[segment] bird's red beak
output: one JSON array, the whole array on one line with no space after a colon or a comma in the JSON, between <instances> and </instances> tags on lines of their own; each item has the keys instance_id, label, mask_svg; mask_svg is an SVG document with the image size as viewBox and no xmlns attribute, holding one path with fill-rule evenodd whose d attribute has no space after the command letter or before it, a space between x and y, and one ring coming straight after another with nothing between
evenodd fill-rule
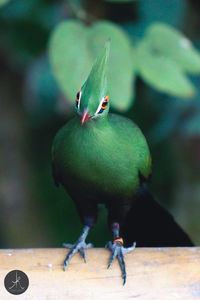
<instances>
[{"instance_id":1,"label":"bird's red beak","mask_svg":"<svg viewBox=\"0 0 200 300\"><path fill-rule=\"evenodd\" d=\"M85 110L81 118L81 123L82 125L86 122L90 120L91 116L89 114L87 110Z\"/></svg>"}]
</instances>

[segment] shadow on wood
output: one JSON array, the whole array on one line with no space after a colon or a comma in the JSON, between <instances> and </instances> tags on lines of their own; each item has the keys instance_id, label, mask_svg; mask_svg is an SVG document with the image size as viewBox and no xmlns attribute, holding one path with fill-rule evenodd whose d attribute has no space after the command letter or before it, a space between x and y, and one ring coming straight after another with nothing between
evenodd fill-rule
<instances>
[{"instance_id":1,"label":"shadow on wood","mask_svg":"<svg viewBox=\"0 0 200 300\"><path fill-rule=\"evenodd\" d=\"M84 263L82 259L77 255L72 259L67 271L63 271L62 264L66 253L66 249L32 249L10 250L0 250L0 299L13 299L14 296L8 293L3 285L4 279L7 273L12 270L20 270L25 272L29 278L29 287L25 293L19 296L19 299L55 300L64 299L122 299L135 298L143 300L157 299L168 300L178 299L182 300L187 299L187 300L200 299L200 248L196 247L189 248L136 248L136 250L126 256L127 274L127 282L125 286L122 285L121 273L116 260L108 271L107 264L109 253L104 249L89 249L87 252L87 263Z\"/></svg>"}]
</instances>

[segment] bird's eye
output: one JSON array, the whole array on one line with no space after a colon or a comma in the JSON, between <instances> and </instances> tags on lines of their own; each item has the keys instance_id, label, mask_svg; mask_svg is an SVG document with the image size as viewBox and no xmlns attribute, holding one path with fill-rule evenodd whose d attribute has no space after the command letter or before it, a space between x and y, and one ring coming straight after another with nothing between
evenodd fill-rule
<instances>
[{"instance_id":1,"label":"bird's eye","mask_svg":"<svg viewBox=\"0 0 200 300\"><path fill-rule=\"evenodd\" d=\"M81 92L82 91L79 91L76 96L76 104L75 102L76 109L78 109L79 111L80 106Z\"/></svg>"},{"instance_id":2,"label":"bird's eye","mask_svg":"<svg viewBox=\"0 0 200 300\"><path fill-rule=\"evenodd\" d=\"M105 96L101 103L100 104L100 105L97 111L98 114L102 113L106 108L108 104L109 100L109 96Z\"/></svg>"}]
</instances>

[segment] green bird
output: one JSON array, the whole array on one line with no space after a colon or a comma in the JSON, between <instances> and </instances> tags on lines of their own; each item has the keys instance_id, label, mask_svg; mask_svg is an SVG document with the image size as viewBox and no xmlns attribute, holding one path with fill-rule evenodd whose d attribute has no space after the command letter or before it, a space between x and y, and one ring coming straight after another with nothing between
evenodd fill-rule
<instances>
[{"instance_id":1,"label":"green bird","mask_svg":"<svg viewBox=\"0 0 200 300\"><path fill-rule=\"evenodd\" d=\"M113 101L109 97L107 79L107 66L110 48L110 42L106 42L104 50L96 60L87 79L80 90L77 94L75 103L76 115L59 130L54 139L52 150L52 157L53 175L56 185L61 184L73 200L76 206L78 213L83 224L83 230L75 245L64 245L71 248L64 261L64 270L66 269L72 256L78 251L85 261L85 249L89 248L92 244L86 244L86 239L91 228L95 225L98 213L98 204L104 203L108 211L108 223L111 229L113 236L113 241L108 242L107 247L111 252L108 264L108 268L116 257L118 259L122 274L123 281L124 285L126 281L126 269L124 259L124 255L135 248L135 242L132 247L125 248L123 245L123 238L120 233L120 229L124 222L128 213L143 182L147 180L151 172L151 155L145 138L138 126L129 119L116 114L109 113L110 101Z\"/></svg>"}]
</instances>

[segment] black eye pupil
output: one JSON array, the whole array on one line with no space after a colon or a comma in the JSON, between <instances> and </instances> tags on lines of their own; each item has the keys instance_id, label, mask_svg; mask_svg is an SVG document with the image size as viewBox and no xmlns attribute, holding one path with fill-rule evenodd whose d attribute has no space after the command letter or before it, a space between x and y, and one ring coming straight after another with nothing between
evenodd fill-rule
<instances>
[{"instance_id":1,"label":"black eye pupil","mask_svg":"<svg viewBox=\"0 0 200 300\"><path fill-rule=\"evenodd\" d=\"M76 101L75 105L78 110L79 108L79 107L81 95L80 91L79 91L76 96Z\"/></svg>"},{"instance_id":2,"label":"black eye pupil","mask_svg":"<svg viewBox=\"0 0 200 300\"><path fill-rule=\"evenodd\" d=\"M76 99L79 100L80 96L80 92L78 92L76 96Z\"/></svg>"}]
</instances>

